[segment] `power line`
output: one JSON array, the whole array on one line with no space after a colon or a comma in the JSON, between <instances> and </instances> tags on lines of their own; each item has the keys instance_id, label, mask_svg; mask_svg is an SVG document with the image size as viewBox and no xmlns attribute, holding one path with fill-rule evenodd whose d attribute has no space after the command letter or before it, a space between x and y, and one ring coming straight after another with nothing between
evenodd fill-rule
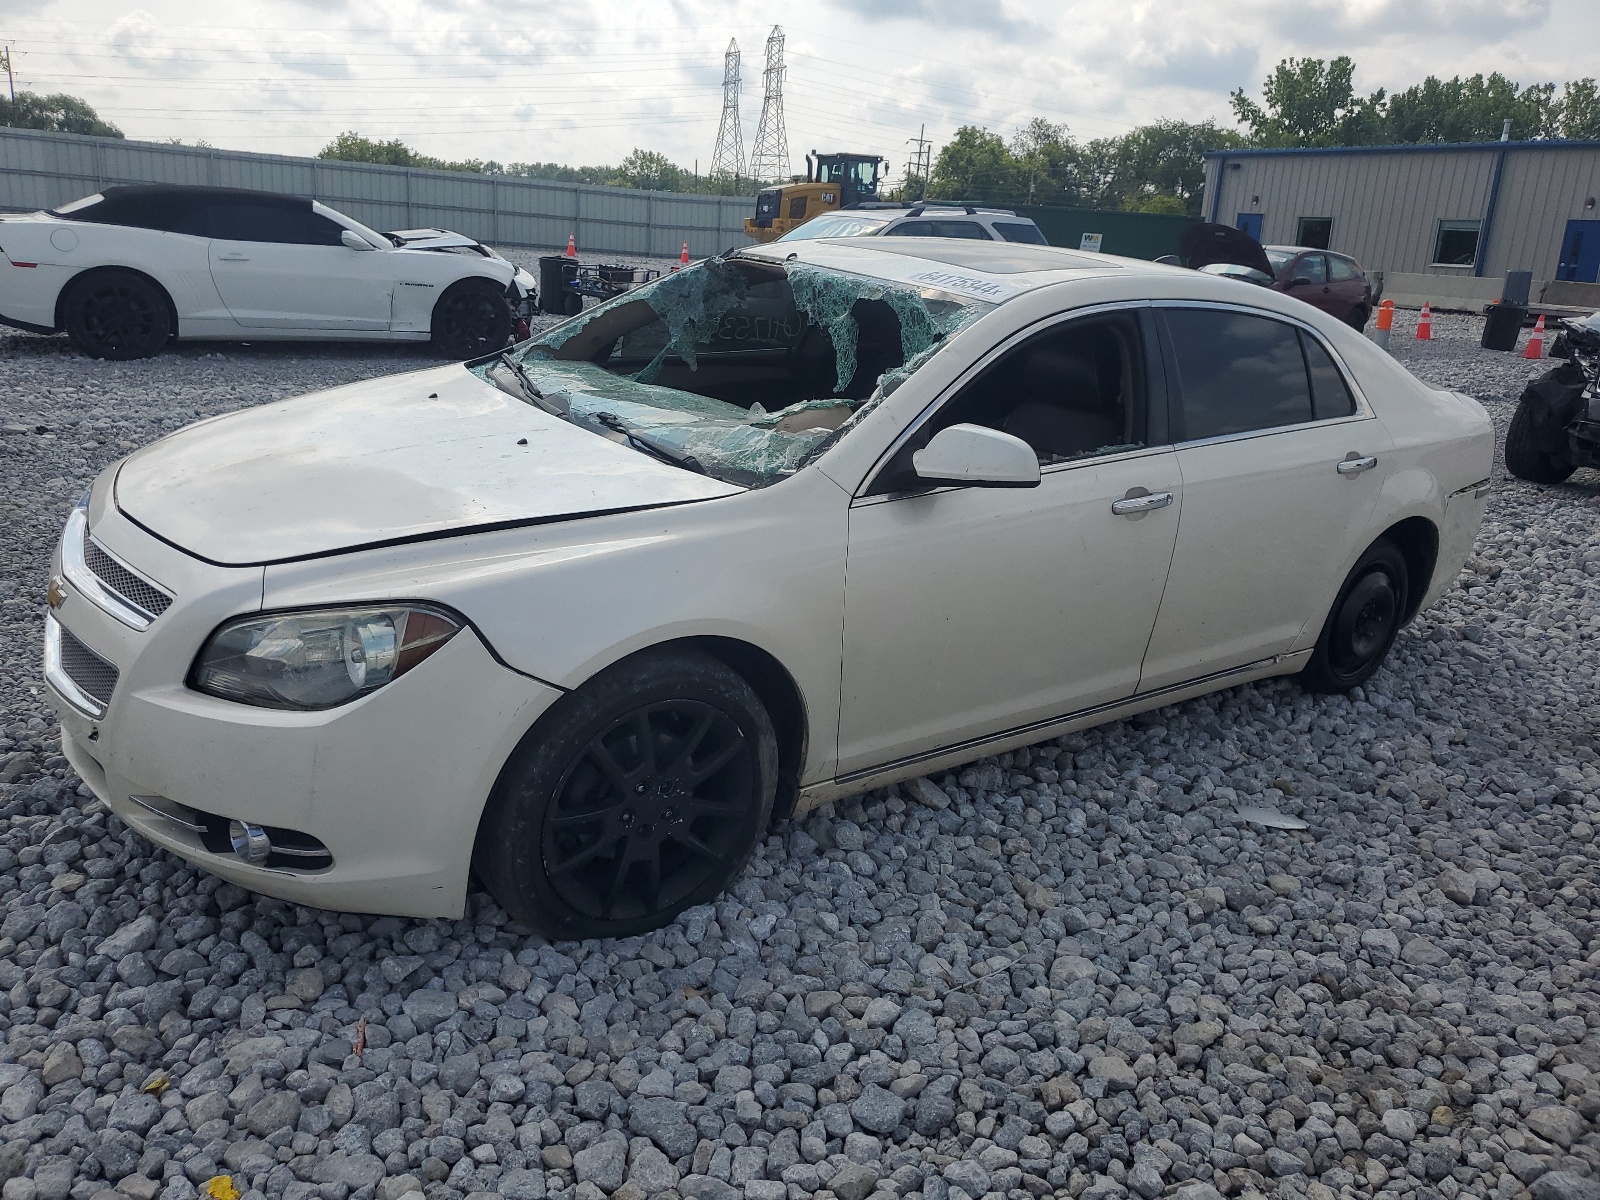
<instances>
[{"instance_id":1,"label":"power line","mask_svg":"<svg viewBox=\"0 0 1600 1200\"><path fill-rule=\"evenodd\" d=\"M786 180L790 173L790 157L783 109L784 51L785 38L781 27L774 25L766 44L766 65L763 73L764 87L763 104L751 157L751 174L759 181Z\"/></svg>"},{"instance_id":2,"label":"power line","mask_svg":"<svg viewBox=\"0 0 1600 1200\"><path fill-rule=\"evenodd\" d=\"M724 59L723 103L718 132L710 167L711 176L730 175L736 180L745 174L745 159L738 105L740 85L740 54L736 40L731 39Z\"/></svg>"}]
</instances>

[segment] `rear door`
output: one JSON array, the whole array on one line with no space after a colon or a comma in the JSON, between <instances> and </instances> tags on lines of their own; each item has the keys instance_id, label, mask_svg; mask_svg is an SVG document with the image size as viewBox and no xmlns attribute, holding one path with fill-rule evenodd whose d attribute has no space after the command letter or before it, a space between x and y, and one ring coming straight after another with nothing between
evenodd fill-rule
<instances>
[{"instance_id":1,"label":"rear door","mask_svg":"<svg viewBox=\"0 0 1600 1200\"><path fill-rule=\"evenodd\" d=\"M1367 307L1370 301L1365 276L1354 262L1339 255L1327 254L1329 281L1332 295L1338 302L1338 309L1332 314L1344 320L1352 312Z\"/></svg>"},{"instance_id":2,"label":"rear door","mask_svg":"<svg viewBox=\"0 0 1600 1200\"><path fill-rule=\"evenodd\" d=\"M1303 325L1253 310L1174 304L1157 309L1176 402L1172 408L1184 502L1173 562L1141 677L1140 690L1160 688L1288 652L1308 628L1320 626L1346 573L1375 535L1368 523L1392 457L1390 436L1350 385L1320 337Z\"/></svg>"},{"instance_id":3,"label":"rear door","mask_svg":"<svg viewBox=\"0 0 1600 1200\"><path fill-rule=\"evenodd\" d=\"M352 250L341 243L342 226L309 209L245 202L214 203L209 212L211 274L219 292L240 326L275 329L375 331L390 328L394 272L390 254L382 250Z\"/></svg>"}]
</instances>

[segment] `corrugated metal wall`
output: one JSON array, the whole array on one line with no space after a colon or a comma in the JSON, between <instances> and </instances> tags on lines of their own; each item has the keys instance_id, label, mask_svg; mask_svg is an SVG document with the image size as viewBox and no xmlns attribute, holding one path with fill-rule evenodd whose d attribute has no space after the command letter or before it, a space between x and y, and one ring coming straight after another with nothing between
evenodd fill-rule
<instances>
[{"instance_id":1,"label":"corrugated metal wall","mask_svg":"<svg viewBox=\"0 0 1600 1200\"><path fill-rule=\"evenodd\" d=\"M1481 268L1483 277L1498 277L1513 269L1527 269L1538 279L1554 279L1567 219L1600 218L1600 211L1582 206L1600 191L1600 145L1530 146L1514 143L1503 150L1495 147L1405 149L1351 152L1247 153L1206 160L1206 217L1233 226L1240 214L1255 212L1263 216L1262 241L1294 245L1300 217L1332 217L1331 249L1351 254L1370 269L1472 278L1474 268L1435 265L1432 261L1440 220L1487 220L1496 159L1504 153L1499 192Z\"/></svg>"},{"instance_id":2,"label":"corrugated metal wall","mask_svg":"<svg viewBox=\"0 0 1600 1200\"><path fill-rule=\"evenodd\" d=\"M502 246L563 247L569 232L575 233L580 251L676 257L686 239L692 256L703 257L746 242L742 219L753 212L754 198L723 197L596 187L522 179L155 144L0 128L0 209L33 210L57 205L115 183L158 182L251 188L313 197L379 230L438 226Z\"/></svg>"}]
</instances>

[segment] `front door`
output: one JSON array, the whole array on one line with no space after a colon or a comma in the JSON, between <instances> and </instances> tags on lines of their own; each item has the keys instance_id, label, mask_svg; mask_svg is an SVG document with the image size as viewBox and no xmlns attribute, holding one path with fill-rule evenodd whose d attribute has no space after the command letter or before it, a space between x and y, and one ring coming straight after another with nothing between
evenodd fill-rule
<instances>
[{"instance_id":1,"label":"front door","mask_svg":"<svg viewBox=\"0 0 1600 1200\"><path fill-rule=\"evenodd\" d=\"M386 330L390 326L394 270L390 254L382 250L354 250L340 243L341 227L307 207L303 209L231 201L212 206L210 264L213 281L235 320L243 327L319 330Z\"/></svg>"},{"instance_id":2,"label":"front door","mask_svg":"<svg viewBox=\"0 0 1600 1200\"><path fill-rule=\"evenodd\" d=\"M1182 524L1167 585L1140 681L1140 690L1160 688L1288 652L1311 624L1320 625L1349 569L1372 538L1368 519L1390 465L1392 442L1382 424L1359 406L1340 370L1316 335L1287 321L1237 310L1184 306L1161 310L1177 387L1178 459L1184 495Z\"/></svg>"},{"instance_id":3,"label":"front door","mask_svg":"<svg viewBox=\"0 0 1600 1200\"><path fill-rule=\"evenodd\" d=\"M1261 242L1264 215L1260 213L1239 213L1237 217L1236 228L1246 233L1257 241Z\"/></svg>"},{"instance_id":4,"label":"front door","mask_svg":"<svg viewBox=\"0 0 1600 1200\"><path fill-rule=\"evenodd\" d=\"M1326 255L1314 252L1300 255L1291 268L1289 283L1285 287L1287 293L1316 307L1342 317L1348 305L1341 302L1335 295L1329 277Z\"/></svg>"},{"instance_id":5,"label":"front door","mask_svg":"<svg viewBox=\"0 0 1600 1200\"><path fill-rule=\"evenodd\" d=\"M1145 350L1138 313L1119 312L1057 324L1002 354L922 425L851 507L838 768L844 775L1027 726L1132 694L1160 601L1178 526L1182 497L1175 454L1148 425ZM960 421L989 425L1024 439L1040 457L1042 482L1032 489L966 487L916 490L909 457L939 429ZM1119 516L1112 505L1131 496L1146 497Z\"/></svg>"},{"instance_id":6,"label":"front door","mask_svg":"<svg viewBox=\"0 0 1600 1200\"><path fill-rule=\"evenodd\" d=\"M1600 220L1568 220L1556 279L1563 281L1594 283L1600 276Z\"/></svg>"}]
</instances>

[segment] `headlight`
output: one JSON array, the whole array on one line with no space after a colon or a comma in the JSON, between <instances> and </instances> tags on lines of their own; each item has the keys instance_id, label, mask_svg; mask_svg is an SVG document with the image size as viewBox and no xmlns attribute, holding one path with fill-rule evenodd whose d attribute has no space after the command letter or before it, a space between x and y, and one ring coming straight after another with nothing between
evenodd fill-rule
<instances>
[{"instance_id":1,"label":"headlight","mask_svg":"<svg viewBox=\"0 0 1600 1200\"><path fill-rule=\"evenodd\" d=\"M295 710L316 710L336 707L385 686L426 659L458 632L462 623L442 610L413 605L334 609L249 617L225 623L210 638L196 662L189 682L197 691L260 707Z\"/></svg>"}]
</instances>

